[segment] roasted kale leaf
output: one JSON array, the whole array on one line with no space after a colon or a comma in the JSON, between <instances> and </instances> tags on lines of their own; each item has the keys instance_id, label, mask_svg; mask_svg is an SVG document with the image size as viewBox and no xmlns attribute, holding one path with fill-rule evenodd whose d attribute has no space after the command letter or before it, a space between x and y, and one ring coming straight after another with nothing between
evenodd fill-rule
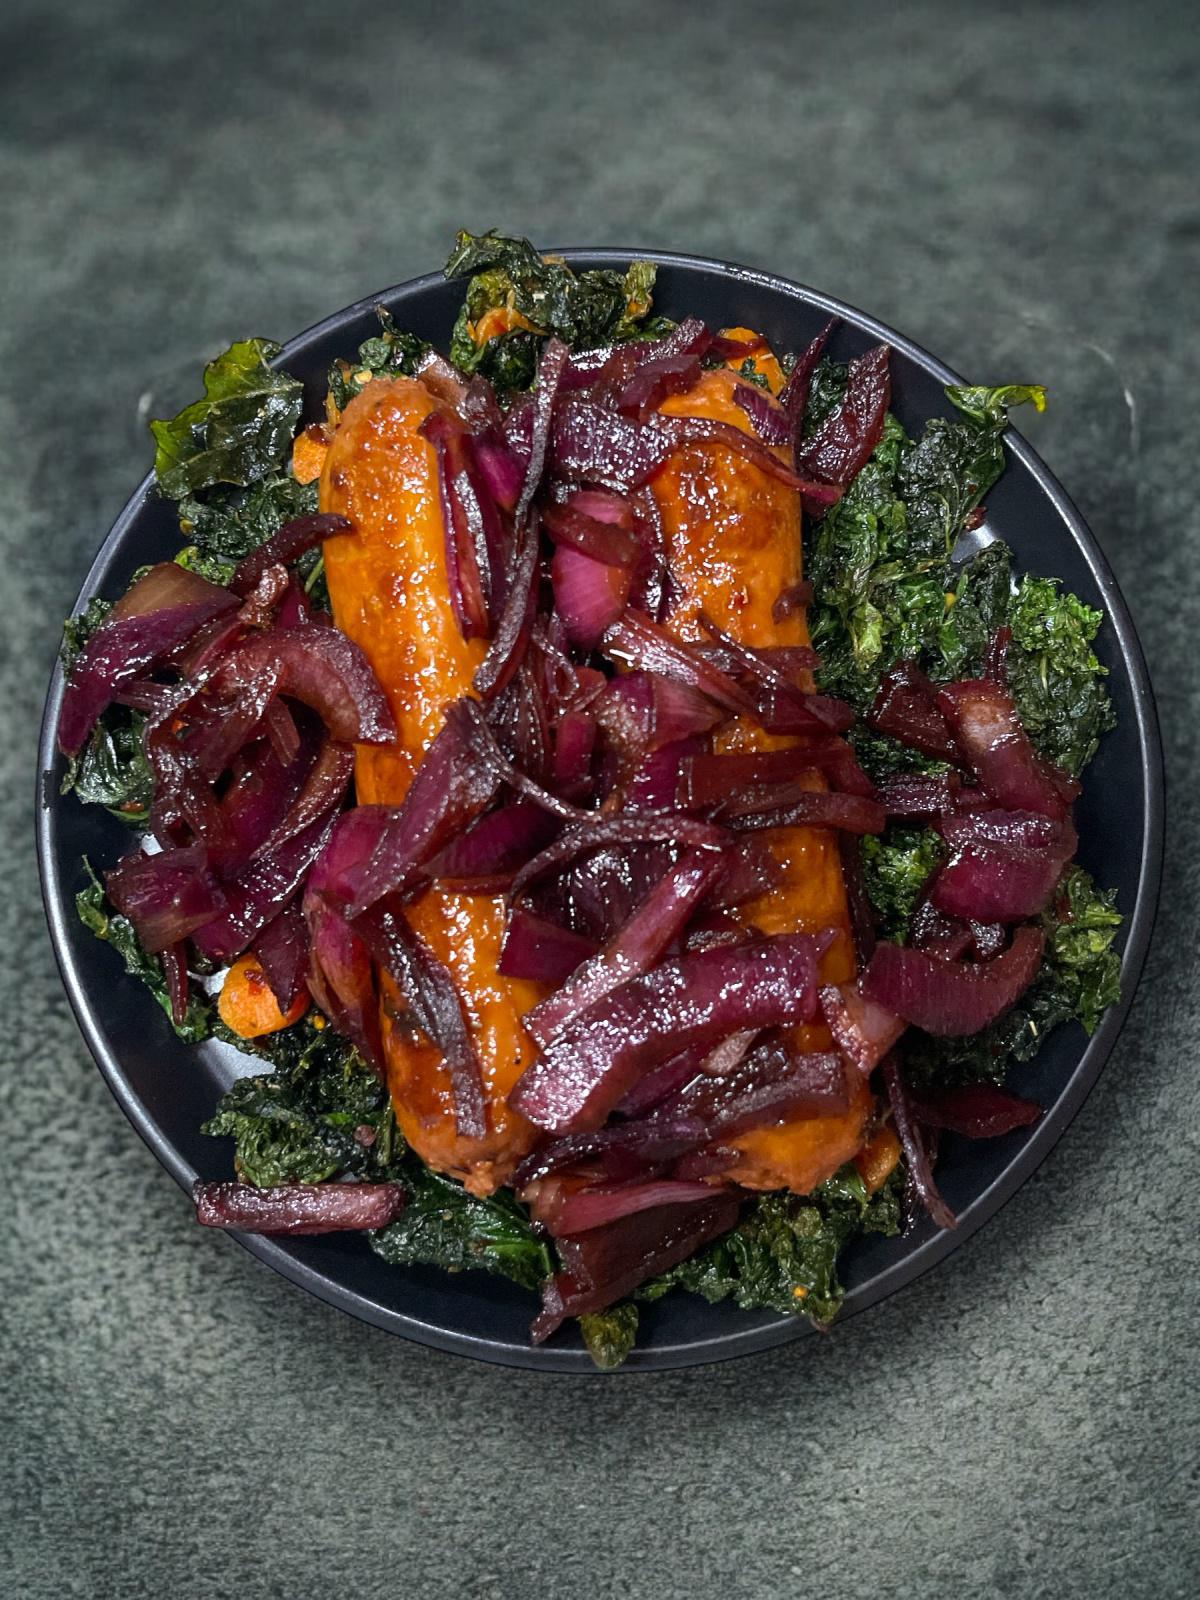
<instances>
[{"instance_id":1,"label":"roasted kale leaf","mask_svg":"<svg viewBox=\"0 0 1200 1600\"><path fill-rule=\"evenodd\" d=\"M408 1193L408 1203L399 1219L372 1237L372 1245L384 1259L395 1264L429 1264L453 1271L481 1268L507 1277L533 1290L555 1269L548 1247L535 1237L526 1210L505 1190L483 1199L467 1192L460 1184L423 1166L413 1157L400 1174Z\"/></svg>"},{"instance_id":2,"label":"roasted kale leaf","mask_svg":"<svg viewBox=\"0 0 1200 1600\"><path fill-rule=\"evenodd\" d=\"M788 1315L805 1314L822 1326L834 1319L845 1295L837 1270L839 1254L859 1232L898 1233L900 1224L899 1178L896 1174L872 1197L852 1163L805 1198L785 1193L764 1194L751 1202L737 1227L687 1261L638 1290L638 1299L655 1300L672 1288L686 1288L713 1302L731 1298L741 1310L765 1309Z\"/></svg>"},{"instance_id":3,"label":"roasted kale leaf","mask_svg":"<svg viewBox=\"0 0 1200 1600\"><path fill-rule=\"evenodd\" d=\"M199 556L234 564L273 536L284 523L317 510L317 485L298 483L290 474L272 473L246 487L217 487L200 496L188 495L179 505L181 532ZM197 566L195 559L188 558L184 564Z\"/></svg>"},{"instance_id":4,"label":"roasted kale leaf","mask_svg":"<svg viewBox=\"0 0 1200 1600\"><path fill-rule=\"evenodd\" d=\"M880 937L902 943L906 941L909 922L920 900L926 883L945 856L942 841L934 828L891 824L883 835L866 835L861 842L861 859L867 895L876 917Z\"/></svg>"},{"instance_id":5,"label":"roasted kale leaf","mask_svg":"<svg viewBox=\"0 0 1200 1600\"><path fill-rule=\"evenodd\" d=\"M154 775L143 746L144 716L114 707L97 723L82 754L69 760L60 788L62 794L74 792L83 803L103 805L121 820L131 825L142 825L147 819L154 790Z\"/></svg>"},{"instance_id":6,"label":"roasted kale leaf","mask_svg":"<svg viewBox=\"0 0 1200 1600\"><path fill-rule=\"evenodd\" d=\"M612 1370L623 1364L635 1344L639 1321L638 1306L633 1302L625 1301L598 1313L586 1314L579 1318L581 1334L588 1352L596 1366L602 1370Z\"/></svg>"},{"instance_id":7,"label":"roasted kale leaf","mask_svg":"<svg viewBox=\"0 0 1200 1600\"><path fill-rule=\"evenodd\" d=\"M221 482L245 486L280 466L288 451L301 413L303 394L299 381L270 365L282 347L269 340L253 339L234 343L204 369L205 396L170 419L155 419L149 424L157 445L155 471L162 492L175 500Z\"/></svg>"},{"instance_id":8,"label":"roasted kale leaf","mask_svg":"<svg viewBox=\"0 0 1200 1600\"><path fill-rule=\"evenodd\" d=\"M535 374L538 348L543 337L553 334L575 348L588 348L632 337L655 337L671 325L650 315L656 268L651 261L634 261L623 274L611 269L591 269L576 273L562 259L541 256L527 239L504 237L493 232L477 235L460 232L444 270L447 279L470 279L451 340L450 357L463 372L483 372L501 392L529 388ZM483 319L491 314L494 332Z\"/></svg>"},{"instance_id":9,"label":"roasted kale leaf","mask_svg":"<svg viewBox=\"0 0 1200 1600\"><path fill-rule=\"evenodd\" d=\"M341 411L372 379L414 374L420 359L432 348L428 343L399 328L387 307L378 306L376 310L380 325L380 333L359 344L356 362L337 359L329 369L328 378L329 395L337 411Z\"/></svg>"}]
</instances>

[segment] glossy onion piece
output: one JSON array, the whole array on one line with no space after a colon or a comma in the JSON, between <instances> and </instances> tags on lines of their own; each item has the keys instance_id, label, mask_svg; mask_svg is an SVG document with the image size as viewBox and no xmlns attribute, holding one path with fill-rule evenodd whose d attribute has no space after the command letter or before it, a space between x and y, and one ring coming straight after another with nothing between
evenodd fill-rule
<instances>
[{"instance_id":1,"label":"glossy onion piece","mask_svg":"<svg viewBox=\"0 0 1200 1600\"><path fill-rule=\"evenodd\" d=\"M613 992L564 1028L522 1076L509 1096L509 1103L536 1125L558 1134L597 1129L641 1075L688 1045L710 1046L735 1031L810 1021L815 1011L817 958L824 941L796 933L730 948L719 948L670 960Z\"/></svg>"},{"instance_id":2,"label":"glossy onion piece","mask_svg":"<svg viewBox=\"0 0 1200 1600\"><path fill-rule=\"evenodd\" d=\"M498 808L481 817L425 864L423 875L460 892L498 894L509 889L518 870L549 842L559 829L559 822L530 800L520 800Z\"/></svg>"},{"instance_id":3,"label":"glossy onion piece","mask_svg":"<svg viewBox=\"0 0 1200 1600\"><path fill-rule=\"evenodd\" d=\"M639 1212L667 1205L711 1200L712 1187L703 1183L660 1179L611 1187L598 1187L570 1192L562 1196L549 1214L539 1214L539 1218L554 1236L583 1233Z\"/></svg>"},{"instance_id":4,"label":"glossy onion piece","mask_svg":"<svg viewBox=\"0 0 1200 1600\"><path fill-rule=\"evenodd\" d=\"M371 856L391 814L389 807L360 805L340 815L324 849L311 870L305 886L303 908L310 939L309 987L318 1005L337 1029L352 1039L368 1062L382 1072L384 1061L372 958L367 945L345 920L342 909L362 864Z\"/></svg>"},{"instance_id":5,"label":"glossy onion piece","mask_svg":"<svg viewBox=\"0 0 1200 1600\"><path fill-rule=\"evenodd\" d=\"M334 534L351 531L352 525L345 517L328 513L317 513L294 519L286 523L262 545L244 558L238 565L229 584L236 594L247 597L254 589L265 572L274 565L287 566Z\"/></svg>"},{"instance_id":6,"label":"glossy onion piece","mask_svg":"<svg viewBox=\"0 0 1200 1600\"><path fill-rule=\"evenodd\" d=\"M797 464L800 471L825 482L847 485L870 457L881 436L890 400L889 347L881 344L850 363L844 397L797 451Z\"/></svg>"},{"instance_id":7,"label":"glossy onion piece","mask_svg":"<svg viewBox=\"0 0 1200 1600\"><path fill-rule=\"evenodd\" d=\"M754 715L755 701L736 681L709 662L693 648L679 642L644 613L632 609L604 635L603 648L617 662L671 678L704 695L729 713Z\"/></svg>"},{"instance_id":8,"label":"glossy onion piece","mask_svg":"<svg viewBox=\"0 0 1200 1600\"><path fill-rule=\"evenodd\" d=\"M839 1115L847 1110L850 1102L842 1059L832 1052L800 1053L783 1040L769 1039L756 1046L726 1073L717 1077L704 1072L664 1103L655 1116L697 1117L706 1125L710 1140L734 1137L751 1129L800 1117L806 1118Z\"/></svg>"},{"instance_id":9,"label":"glossy onion piece","mask_svg":"<svg viewBox=\"0 0 1200 1600\"><path fill-rule=\"evenodd\" d=\"M548 874L560 872L581 855L611 847L625 847L660 842L719 850L730 841L724 830L694 819L645 813L627 813L576 824L567 828L558 839L522 867L513 884L513 893L519 893Z\"/></svg>"},{"instance_id":10,"label":"glossy onion piece","mask_svg":"<svg viewBox=\"0 0 1200 1600\"><path fill-rule=\"evenodd\" d=\"M148 953L159 953L187 937L221 911L223 894L208 864L207 852L200 845L165 850L149 855L137 851L126 856L116 868L106 874L105 885L109 899L133 925Z\"/></svg>"},{"instance_id":11,"label":"glossy onion piece","mask_svg":"<svg viewBox=\"0 0 1200 1600\"><path fill-rule=\"evenodd\" d=\"M631 572L627 567L609 565L562 544L555 552L551 565L556 611L563 623L572 644L585 651L595 648L608 628L620 618L628 602L632 585Z\"/></svg>"},{"instance_id":12,"label":"glossy onion piece","mask_svg":"<svg viewBox=\"0 0 1200 1600\"><path fill-rule=\"evenodd\" d=\"M725 872L722 857L714 851L692 850L660 878L603 951L594 955L565 978L558 990L525 1016L525 1028L543 1047L565 1024L620 985L647 971L679 934L695 910Z\"/></svg>"},{"instance_id":13,"label":"glossy onion piece","mask_svg":"<svg viewBox=\"0 0 1200 1600\"><path fill-rule=\"evenodd\" d=\"M514 1186L518 1193L532 1183L564 1169L584 1163L601 1167L608 1176L629 1178L657 1168L706 1142L706 1125L696 1118L659 1115L652 1119L615 1123L590 1133L572 1135L543 1143L523 1160L514 1175Z\"/></svg>"},{"instance_id":14,"label":"glossy onion piece","mask_svg":"<svg viewBox=\"0 0 1200 1600\"><path fill-rule=\"evenodd\" d=\"M647 1279L668 1270L695 1253L703 1244L729 1231L737 1221L740 1203L732 1192L716 1192L708 1199L642 1211L582 1234L560 1238L557 1247L567 1269L544 1285L542 1310L530 1328L534 1343L544 1342L567 1318L601 1310L625 1296Z\"/></svg>"},{"instance_id":15,"label":"glossy onion piece","mask_svg":"<svg viewBox=\"0 0 1200 1600\"><path fill-rule=\"evenodd\" d=\"M398 1183L348 1183L290 1184L267 1188L233 1182L196 1182L192 1191L197 1221L203 1226L274 1235L312 1235L343 1231L358 1231L383 1228L401 1216L406 1202L405 1190Z\"/></svg>"},{"instance_id":16,"label":"glossy onion piece","mask_svg":"<svg viewBox=\"0 0 1200 1600\"><path fill-rule=\"evenodd\" d=\"M387 743L395 736L395 725L385 696L362 651L345 635L330 627L308 627L260 633L235 644L216 669L208 685L216 696L228 698L243 693L264 707L273 693L289 696L309 706L323 719L333 739L346 743Z\"/></svg>"},{"instance_id":17,"label":"glossy onion piece","mask_svg":"<svg viewBox=\"0 0 1200 1600\"><path fill-rule=\"evenodd\" d=\"M944 818L940 830L954 850L950 860L939 872L929 893L933 906L948 915L982 923L1014 923L1037 915L1049 904L1064 867L1076 851L1077 837L1071 824L1026 812L993 811L967 816Z\"/></svg>"},{"instance_id":18,"label":"glossy onion piece","mask_svg":"<svg viewBox=\"0 0 1200 1600\"><path fill-rule=\"evenodd\" d=\"M457 1130L460 1137L482 1139L487 1131L480 1065L464 1011L462 1000L451 973L410 925L399 907L384 899L356 920L354 927L396 983L412 1011L413 1018L427 1038L441 1050L453 1087Z\"/></svg>"},{"instance_id":19,"label":"glossy onion piece","mask_svg":"<svg viewBox=\"0 0 1200 1600\"><path fill-rule=\"evenodd\" d=\"M286 1015L304 992L309 961L309 936L299 897L292 900L262 931L254 941L254 951L280 1011Z\"/></svg>"},{"instance_id":20,"label":"glossy onion piece","mask_svg":"<svg viewBox=\"0 0 1200 1600\"><path fill-rule=\"evenodd\" d=\"M1038 756L1021 724L1009 692L990 679L955 682L941 688L937 704L985 792L1000 805L1012 811L1028 811L1054 818L1063 818L1078 787L1062 774L1056 773Z\"/></svg>"},{"instance_id":21,"label":"glossy onion piece","mask_svg":"<svg viewBox=\"0 0 1200 1600\"><path fill-rule=\"evenodd\" d=\"M506 976L528 979L547 984L563 984L578 967L596 952L596 942L536 915L526 907L517 906L510 915L498 968Z\"/></svg>"},{"instance_id":22,"label":"glossy onion piece","mask_svg":"<svg viewBox=\"0 0 1200 1600\"><path fill-rule=\"evenodd\" d=\"M789 423L791 439L798 448L811 388L812 379L828 339L838 324L839 319L833 317L800 354L779 397Z\"/></svg>"},{"instance_id":23,"label":"glossy onion piece","mask_svg":"<svg viewBox=\"0 0 1200 1600\"><path fill-rule=\"evenodd\" d=\"M957 1226L957 1218L942 1196L934 1179L930 1155L896 1057L893 1053L883 1061L882 1072L896 1130L907 1162L910 1181L933 1221L940 1227L951 1230Z\"/></svg>"},{"instance_id":24,"label":"glossy onion piece","mask_svg":"<svg viewBox=\"0 0 1200 1600\"><path fill-rule=\"evenodd\" d=\"M1011 947L990 961L976 965L947 962L922 951L881 941L859 983L865 997L935 1036L958 1037L977 1033L1011 1009L1039 971L1045 940L1042 930L1027 926L1016 929Z\"/></svg>"},{"instance_id":25,"label":"glossy onion piece","mask_svg":"<svg viewBox=\"0 0 1200 1600\"><path fill-rule=\"evenodd\" d=\"M122 688L158 665L214 618L237 607L237 598L226 590L169 561L151 568L128 592L90 638L70 671L60 714L58 742L65 755L77 755L95 723Z\"/></svg>"},{"instance_id":26,"label":"glossy onion piece","mask_svg":"<svg viewBox=\"0 0 1200 1600\"><path fill-rule=\"evenodd\" d=\"M819 998L826 1023L843 1057L865 1079L901 1036L908 1024L893 1012L865 998L856 983L821 987Z\"/></svg>"},{"instance_id":27,"label":"glossy onion piece","mask_svg":"<svg viewBox=\"0 0 1200 1600\"><path fill-rule=\"evenodd\" d=\"M951 762L960 761L960 753L937 701L937 688L923 671L913 661L901 661L884 675L866 720L871 728L927 755Z\"/></svg>"},{"instance_id":28,"label":"glossy onion piece","mask_svg":"<svg viewBox=\"0 0 1200 1600\"><path fill-rule=\"evenodd\" d=\"M1018 1128L1032 1125L1044 1115L1041 1107L992 1084L984 1082L948 1089L928 1097L911 1097L914 1110L922 1124L951 1131L973 1139L999 1137Z\"/></svg>"},{"instance_id":29,"label":"glossy onion piece","mask_svg":"<svg viewBox=\"0 0 1200 1600\"><path fill-rule=\"evenodd\" d=\"M393 811L369 861L364 865L350 902L350 914L355 917L386 894L403 890L423 864L454 840L489 805L501 783L493 763L480 752L477 720L459 701L447 711L444 724L423 757L401 805Z\"/></svg>"},{"instance_id":30,"label":"glossy onion piece","mask_svg":"<svg viewBox=\"0 0 1200 1600\"><path fill-rule=\"evenodd\" d=\"M257 859L224 886L224 904L218 915L193 931L192 938L199 951L213 961L226 962L245 951L302 886L312 866L327 843L335 819L331 813L319 818L276 850Z\"/></svg>"}]
</instances>

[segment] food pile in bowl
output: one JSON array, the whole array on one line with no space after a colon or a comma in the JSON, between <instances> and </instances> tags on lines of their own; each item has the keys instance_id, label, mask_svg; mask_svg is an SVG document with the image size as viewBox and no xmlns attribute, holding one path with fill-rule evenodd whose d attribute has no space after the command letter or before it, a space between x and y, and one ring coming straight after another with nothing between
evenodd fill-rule
<instances>
[{"instance_id":1,"label":"food pile in bowl","mask_svg":"<svg viewBox=\"0 0 1200 1600\"><path fill-rule=\"evenodd\" d=\"M756 330L656 315L653 262L578 272L520 240L461 234L445 271L467 285L448 353L429 348L381 312L379 334L332 366L322 417L304 424L302 390L262 339L238 343L205 370L205 398L154 427L159 490L178 503L182 548L67 624L60 738L67 788L129 821L135 839L79 893L80 915L152 989L184 1039L221 1035L264 1061L225 1095L206 1131L233 1140L233 1176L195 1188L201 1223L278 1235L360 1229L387 1261L498 1271L529 1287L535 1341L577 1318L597 1362L617 1365L635 1341L639 1303L677 1289L828 1323L841 1302L837 1257L862 1232L956 1223L934 1177L940 1132L993 1139L1035 1122L1041 1110L1006 1081L1061 1021L1093 1028L1120 988L1113 901L1076 863L1072 803L1112 713L1091 642L1103 619L1048 577L1015 576L1007 546L986 538L984 497L1003 471L1008 408L1045 402L1038 386L947 389L948 408L910 439L891 411L887 346L836 361L833 323L797 350L772 349Z\"/></svg>"}]
</instances>

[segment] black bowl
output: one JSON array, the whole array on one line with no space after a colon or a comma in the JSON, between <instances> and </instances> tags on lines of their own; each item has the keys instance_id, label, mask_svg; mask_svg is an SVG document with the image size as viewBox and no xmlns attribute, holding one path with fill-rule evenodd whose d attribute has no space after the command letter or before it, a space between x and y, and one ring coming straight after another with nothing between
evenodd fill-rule
<instances>
[{"instance_id":1,"label":"black bowl","mask_svg":"<svg viewBox=\"0 0 1200 1600\"><path fill-rule=\"evenodd\" d=\"M868 1238L850 1247L843 1264L848 1289L843 1316L862 1309L908 1283L963 1243L1033 1172L1073 1119L1112 1049L1140 974L1151 930L1160 878L1163 809L1161 749L1150 683L1129 613L1106 561L1064 491L1025 442L1011 435L1009 469L987 500L988 527L1010 543L1020 564L1056 577L1108 616L1096 649L1108 669L1118 720L1089 771L1078 814L1082 861L1104 885L1116 887L1123 912L1123 997L1089 1040L1075 1024L1057 1030L1022 1078L1022 1089L1048 1108L1038 1125L983 1144L945 1138L938 1180L961 1220L955 1232L938 1232L926 1221L903 1239ZM55 738L64 681L57 668L50 684L40 743L37 831L43 890L51 934L69 998L99 1068L134 1126L179 1184L229 1176L229 1145L198 1132L225 1086L255 1065L215 1041L196 1048L182 1045L145 989L122 973L116 954L82 928L73 909L83 855L108 866L128 844L128 832L105 813L58 796ZM441 1349L509 1365L561 1371L594 1371L578 1337L563 1335L547 1347L531 1348L527 1333L534 1299L506 1282L478 1272L458 1275L388 1266L356 1236L287 1240L238 1235L247 1248L296 1284L378 1326ZM949 412L942 387L959 379L919 347L852 308L784 280L717 261L662 255L655 304L671 316L698 315L711 324L759 328L777 348L801 348L833 313L843 319L830 351L844 360L883 338L892 345L893 403L901 421L913 431L931 414ZM675 1294L643 1310L638 1346L624 1370L683 1367L763 1350L805 1335L808 1323ZM463 290L435 273L350 306L289 342L278 361L304 381L309 414L321 415L326 368L376 330L375 306L388 306L400 324L445 349ZM118 595L138 566L172 555L180 540L171 505L158 498L148 476L120 515L83 584L79 605L95 594ZM576 266L624 265L636 251L563 251Z\"/></svg>"}]
</instances>

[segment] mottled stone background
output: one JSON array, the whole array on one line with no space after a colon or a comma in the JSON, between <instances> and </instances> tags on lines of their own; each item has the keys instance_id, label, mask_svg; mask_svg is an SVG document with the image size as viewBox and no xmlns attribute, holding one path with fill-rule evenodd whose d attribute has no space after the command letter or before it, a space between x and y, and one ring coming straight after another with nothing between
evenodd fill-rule
<instances>
[{"instance_id":1,"label":"mottled stone background","mask_svg":"<svg viewBox=\"0 0 1200 1600\"><path fill-rule=\"evenodd\" d=\"M0 794L9 853L4 896L3 1220L0 1251L0 1594L13 1600L310 1597L741 1597L1194 1596L1200 1589L1197 1507L1197 850L1197 283L1200 276L1198 37L1190 5L1142 4L602 4L33 4L0 7L2 557ZM1164 901L1150 966L1116 1056L1068 1138L1002 1216L930 1277L821 1342L710 1370L592 1382L489 1369L401 1343L303 1297L220 1236L195 1230L183 1197L137 1141L90 1064L59 989L38 904L30 827L35 729L58 629L92 553L149 457L139 414L189 397L197 365L237 335L289 334L353 299L440 263L457 224L522 231L546 243L632 243L739 258L822 287L891 321L971 375L1046 378L1055 406L1030 432L1075 495L1113 562L1140 626L1157 686L1173 783Z\"/></svg>"}]
</instances>

